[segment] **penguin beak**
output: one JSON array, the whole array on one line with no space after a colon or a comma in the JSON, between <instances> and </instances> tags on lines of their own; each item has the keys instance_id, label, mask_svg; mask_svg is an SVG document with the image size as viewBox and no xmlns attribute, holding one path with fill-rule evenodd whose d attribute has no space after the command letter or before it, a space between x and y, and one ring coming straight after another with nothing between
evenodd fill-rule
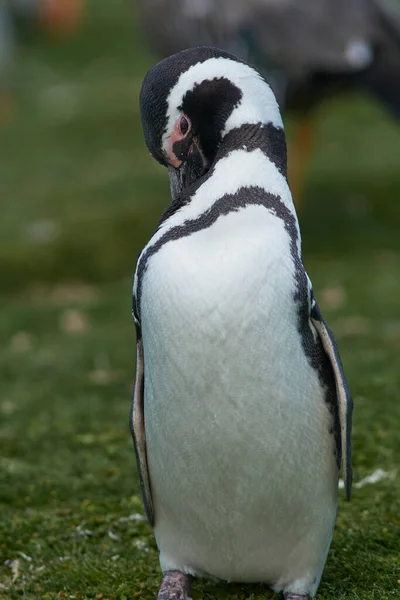
<instances>
[{"instance_id":1,"label":"penguin beak","mask_svg":"<svg viewBox=\"0 0 400 600\"><path fill-rule=\"evenodd\" d=\"M170 183L171 196L174 203L178 197L179 197L183 189L182 176L182 166L177 168L170 165L168 167L168 171Z\"/></svg>"},{"instance_id":2,"label":"penguin beak","mask_svg":"<svg viewBox=\"0 0 400 600\"><path fill-rule=\"evenodd\" d=\"M170 182L171 194L173 201L187 188L193 184L205 173L207 169L204 158L197 144L193 141L189 149L186 160L178 167L168 166L168 171Z\"/></svg>"}]
</instances>

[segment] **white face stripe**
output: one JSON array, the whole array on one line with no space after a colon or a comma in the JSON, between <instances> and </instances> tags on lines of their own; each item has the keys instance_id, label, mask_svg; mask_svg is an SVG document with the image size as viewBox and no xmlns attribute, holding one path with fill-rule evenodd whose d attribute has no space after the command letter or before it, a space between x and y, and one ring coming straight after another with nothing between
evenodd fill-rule
<instances>
[{"instance_id":1,"label":"white face stripe","mask_svg":"<svg viewBox=\"0 0 400 600\"><path fill-rule=\"evenodd\" d=\"M162 148L165 153L168 149L168 139L171 134L175 123L180 113L178 108L182 103L185 94L203 81L223 77L229 80L241 90L242 96L240 103L233 111L226 124L223 134L243 124L270 123L277 127L283 127L278 105L270 87L261 77L256 70L245 64L227 58L211 58L204 62L193 65L186 71L182 73L177 82L170 92L167 99L168 108L167 113L167 126L162 138Z\"/></svg>"}]
</instances>

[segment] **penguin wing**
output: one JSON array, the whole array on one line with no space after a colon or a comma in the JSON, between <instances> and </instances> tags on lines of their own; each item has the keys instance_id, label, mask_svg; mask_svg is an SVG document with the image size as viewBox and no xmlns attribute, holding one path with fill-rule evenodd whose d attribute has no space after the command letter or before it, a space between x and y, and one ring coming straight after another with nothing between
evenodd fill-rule
<instances>
[{"instance_id":1,"label":"penguin wing","mask_svg":"<svg viewBox=\"0 0 400 600\"><path fill-rule=\"evenodd\" d=\"M140 328L136 324L137 334L137 346L136 373L134 390L130 418L130 426L134 444L138 470L143 499L146 514L151 525L154 525L154 512L151 494L149 474L147 460L145 431L144 414L144 369L143 342L140 333Z\"/></svg>"},{"instance_id":2,"label":"penguin wing","mask_svg":"<svg viewBox=\"0 0 400 600\"><path fill-rule=\"evenodd\" d=\"M311 296L311 308L310 317L313 324L331 364L335 380L341 433L342 472L346 493L347 500L350 500L352 483L351 446L352 415L353 403L349 386L344 371L336 342L331 331L325 322L318 306L313 296Z\"/></svg>"}]
</instances>

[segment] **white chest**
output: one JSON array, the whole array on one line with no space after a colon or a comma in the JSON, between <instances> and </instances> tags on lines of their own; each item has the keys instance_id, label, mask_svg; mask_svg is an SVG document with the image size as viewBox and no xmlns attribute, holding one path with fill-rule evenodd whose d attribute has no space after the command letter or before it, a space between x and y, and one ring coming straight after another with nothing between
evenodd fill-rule
<instances>
[{"instance_id":1,"label":"white chest","mask_svg":"<svg viewBox=\"0 0 400 600\"><path fill-rule=\"evenodd\" d=\"M143 285L141 311L145 373L145 422L150 476L156 516L155 530L163 566L208 573L225 579L280 581L282 564L293 572L302 571L304 560L312 564L314 577L328 548L335 514L337 474L332 442L329 435L330 418L317 375L306 360L297 328L297 314L294 302L295 276L289 237L282 221L260 206L250 206L219 218L212 227L166 244L149 262ZM293 536L303 544L294 554L295 568L286 561ZM302 498L293 507L293 491ZM307 529L314 518L316 530ZM309 547L304 549L304 542L311 535Z\"/></svg>"},{"instance_id":2,"label":"white chest","mask_svg":"<svg viewBox=\"0 0 400 600\"><path fill-rule=\"evenodd\" d=\"M184 324L185 320L197 319L202 332L209 328L213 329L218 319L231 325L260 317L258 311L268 311L279 305L281 311L293 312L294 272L288 237L283 221L274 216L262 206L254 205L221 217L210 227L165 244L158 253L150 259L144 282L143 321L149 324L150 328L170 325L174 329Z\"/></svg>"}]
</instances>

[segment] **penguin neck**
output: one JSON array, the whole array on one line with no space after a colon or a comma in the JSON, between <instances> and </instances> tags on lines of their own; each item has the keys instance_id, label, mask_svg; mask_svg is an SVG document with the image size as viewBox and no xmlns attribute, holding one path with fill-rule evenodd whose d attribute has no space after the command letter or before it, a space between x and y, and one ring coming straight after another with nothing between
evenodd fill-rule
<instances>
[{"instance_id":1,"label":"penguin neck","mask_svg":"<svg viewBox=\"0 0 400 600\"><path fill-rule=\"evenodd\" d=\"M211 170L215 169L216 164L222 159L227 157L230 153L236 150L243 150L249 152L259 149L271 160L286 180L287 178L287 154L285 134L283 128L272 123L258 122L260 123L244 123L239 126L229 130L223 137L212 165Z\"/></svg>"},{"instance_id":2,"label":"penguin neck","mask_svg":"<svg viewBox=\"0 0 400 600\"><path fill-rule=\"evenodd\" d=\"M270 177L275 181L279 181L278 188L279 194L281 185L287 186L286 140L283 128L270 122L245 123L231 129L225 133L219 146L216 155L207 172L188 188L184 189L181 194L176 197L164 212L159 222L159 228L183 207L198 201L197 197L201 189L207 189L211 199L216 193L215 184L222 195L228 180L237 181L238 188L246 180L246 185L250 185L249 178L254 184L259 178L259 161L250 160L250 154L258 150L271 167ZM292 211L293 206L290 198L289 204ZM254 170L253 177L249 172ZM243 158L237 159L238 154ZM261 168L265 171L265 165Z\"/></svg>"}]
</instances>

